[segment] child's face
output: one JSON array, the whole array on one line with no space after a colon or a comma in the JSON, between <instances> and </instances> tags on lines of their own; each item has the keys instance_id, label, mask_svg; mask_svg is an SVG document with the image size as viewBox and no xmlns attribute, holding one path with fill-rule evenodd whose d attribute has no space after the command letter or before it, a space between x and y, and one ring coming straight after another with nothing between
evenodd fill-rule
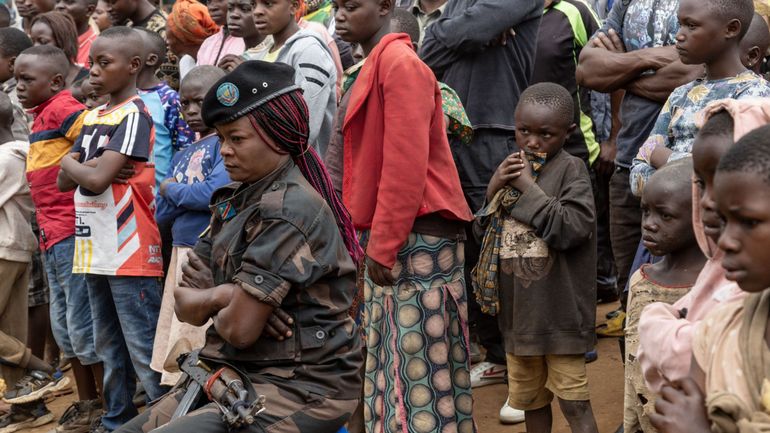
<instances>
[{"instance_id":1,"label":"child's face","mask_svg":"<svg viewBox=\"0 0 770 433\"><path fill-rule=\"evenodd\" d=\"M526 152L535 153L546 153L549 159L557 154L562 148L567 138L574 128L574 125L564 125L558 120L558 116L554 116L553 109L545 105L539 104L520 104L515 111L516 142L519 147Z\"/></svg>"},{"instance_id":2,"label":"child's face","mask_svg":"<svg viewBox=\"0 0 770 433\"><path fill-rule=\"evenodd\" d=\"M101 106L109 102L109 95L98 95L93 88L88 80L84 80L81 86L81 92L83 95L84 101L84 105L89 109L93 109Z\"/></svg>"},{"instance_id":3,"label":"child's face","mask_svg":"<svg viewBox=\"0 0 770 433\"><path fill-rule=\"evenodd\" d=\"M198 133L203 133L209 130L203 121L201 115L201 109L203 100L212 83L203 83L199 80L186 80L181 87L179 93L180 99L180 103L184 120L190 127L194 131Z\"/></svg>"},{"instance_id":4,"label":"child's face","mask_svg":"<svg viewBox=\"0 0 770 433\"><path fill-rule=\"evenodd\" d=\"M78 29L87 24L88 20L93 13L94 7L87 4L86 0L58 0L55 6L55 10L69 15L73 20Z\"/></svg>"},{"instance_id":5,"label":"child's face","mask_svg":"<svg viewBox=\"0 0 770 433\"><path fill-rule=\"evenodd\" d=\"M122 48L120 43L115 40L100 37L93 42L89 58L90 68L90 84L95 92L101 96L113 94L127 87L141 68L143 63L139 56L129 57Z\"/></svg>"},{"instance_id":6,"label":"child's face","mask_svg":"<svg viewBox=\"0 0 770 433\"><path fill-rule=\"evenodd\" d=\"M30 38L35 46L43 45L47 45L56 46L52 29L48 25L41 21L39 21L34 24L30 30Z\"/></svg>"},{"instance_id":7,"label":"child's face","mask_svg":"<svg viewBox=\"0 0 770 433\"><path fill-rule=\"evenodd\" d=\"M108 7L107 11L111 18L113 25L120 25L124 23L133 16L136 10L136 4L135 0L105 0Z\"/></svg>"},{"instance_id":8,"label":"child's face","mask_svg":"<svg viewBox=\"0 0 770 433\"><path fill-rule=\"evenodd\" d=\"M97 25L100 31L102 31L112 26L112 21L110 16L108 12L108 4L104 1L99 1L92 17Z\"/></svg>"},{"instance_id":9,"label":"child's face","mask_svg":"<svg viewBox=\"0 0 770 433\"><path fill-rule=\"evenodd\" d=\"M735 33L731 39L725 39L727 28L731 27L713 13L710 7L705 7L700 0L681 0L678 15L680 27L676 37L676 45L681 61L685 64L697 64L710 63L723 54L728 44L733 43L741 27L731 30Z\"/></svg>"},{"instance_id":10,"label":"child's face","mask_svg":"<svg viewBox=\"0 0 770 433\"><path fill-rule=\"evenodd\" d=\"M381 5L379 0L333 0L333 7L335 11L336 31L340 38L349 43L356 42L361 42L369 40L382 26L381 20L389 11Z\"/></svg>"},{"instance_id":11,"label":"child's face","mask_svg":"<svg viewBox=\"0 0 770 433\"><path fill-rule=\"evenodd\" d=\"M211 18L217 25L222 26L227 23L227 0L210 0L207 4L208 11Z\"/></svg>"},{"instance_id":12,"label":"child's face","mask_svg":"<svg viewBox=\"0 0 770 433\"><path fill-rule=\"evenodd\" d=\"M641 198L642 218L642 242L652 255L660 257L676 252L695 244L695 239L692 227L692 206L690 190L661 177L654 177L645 187Z\"/></svg>"},{"instance_id":13,"label":"child's face","mask_svg":"<svg viewBox=\"0 0 770 433\"><path fill-rule=\"evenodd\" d=\"M714 181L714 190L719 212L723 219L724 225L718 244L725 254L721 264L726 271L726 278L737 283L743 291L758 292L770 288L770 247L770 186L761 178L766 175L753 172L717 172Z\"/></svg>"},{"instance_id":14,"label":"child's face","mask_svg":"<svg viewBox=\"0 0 770 433\"><path fill-rule=\"evenodd\" d=\"M285 29L288 24L294 20L297 5L295 0L256 0L253 12L253 18L256 29L263 35L272 35L280 32Z\"/></svg>"},{"instance_id":15,"label":"child's face","mask_svg":"<svg viewBox=\"0 0 770 433\"><path fill-rule=\"evenodd\" d=\"M701 211L701 219L706 235L716 242L721 234L722 224L717 209L714 193L714 177L717 166L721 158L728 150L733 141L728 137L709 136L707 137L697 137L694 143L692 153L694 170L696 181L700 191L700 199L699 204Z\"/></svg>"},{"instance_id":16,"label":"child's face","mask_svg":"<svg viewBox=\"0 0 770 433\"><path fill-rule=\"evenodd\" d=\"M17 81L17 85L16 90L19 101L24 108L28 109L33 108L45 102L64 88L64 77L53 72L50 63L37 56L26 55L22 54L16 60L14 68L14 74Z\"/></svg>"},{"instance_id":17,"label":"child's face","mask_svg":"<svg viewBox=\"0 0 770 433\"><path fill-rule=\"evenodd\" d=\"M254 6L251 0L228 0L227 24L231 35L235 37L249 37L258 33L255 26L252 13Z\"/></svg>"}]
</instances>

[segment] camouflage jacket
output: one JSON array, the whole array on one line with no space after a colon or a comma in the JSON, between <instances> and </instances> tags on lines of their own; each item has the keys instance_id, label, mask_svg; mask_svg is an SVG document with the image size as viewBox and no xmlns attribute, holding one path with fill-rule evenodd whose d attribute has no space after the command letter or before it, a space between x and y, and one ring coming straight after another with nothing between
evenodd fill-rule
<instances>
[{"instance_id":1,"label":"camouflage jacket","mask_svg":"<svg viewBox=\"0 0 770 433\"><path fill-rule=\"evenodd\" d=\"M250 184L230 184L213 193L211 207L213 214L210 228L194 249L211 267L216 284L235 283L260 301L283 309L294 318L293 336L281 342L264 334L251 348L239 350L220 337L213 325L209 329L202 355L228 362L242 369L256 381L268 380L298 392L310 392L334 399L354 399L360 397L361 383L359 369L363 361L359 329L348 313L355 292L356 269L346 249L330 208L307 181L293 162L289 162L258 182Z\"/></svg>"}]
</instances>

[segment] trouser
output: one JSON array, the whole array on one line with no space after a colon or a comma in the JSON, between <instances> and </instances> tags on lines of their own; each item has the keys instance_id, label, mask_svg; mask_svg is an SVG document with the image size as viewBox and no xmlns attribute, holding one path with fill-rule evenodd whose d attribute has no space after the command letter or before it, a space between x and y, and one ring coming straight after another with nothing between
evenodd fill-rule
<instances>
[{"instance_id":1,"label":"trouser","mask_svg":"<svg viewBox=\"0 0 770 433\"><path fill-rule=\"evenodd\" d=\"M618 273L618 282L617 286L621 291L626 286L628 281L641 236L641 213L640 200L631 193L629 175L631 170L618 166L610 181L610 230L612 249ZM624 299L621 304L625 306Z\"/></svg>"},{"instance_id":2,"label":"trouser","mask_svg":"<svg viewBox=\"0 0 770 433\"><path fill-rule=\"evenodd\" d=\"M473 144L468 145L452 142L452 151L465 196L469 206L475 214L484 204L488 183L499 165L507 156L518 150L513 131L493 129L479 129L474 132ZM471 282L471 271L477 264L480 251L480 240L474 239L469 225L467 230L468 239L465 243L465 278L467 282L469 325L470 333L477 338L486 351L485 361L505 365L506 358L497 318L483 313L477 303Z\"/></svg>"},{"instance_id":3,"label":"trouser","mask_svg":"<svg viewBox=\"0 0 770 433\"><path fill-rule=\"evenodd\" d=\"M102 422L107 429L114 430L137 415L137 411L132 402L137 375L151 401L162 396L165 390L160 386L160 374L150 368L155 330L157 323L161 300L161 291L158 277L122 277L87 274L86 278L91 306L96 347L96 351L104 364L104 396L106 412L102 418Z\"/></svg>"},{"instance_id":4,"label":"trouser","mask_svg":"<svg viewBox=\"0 0 770 433\"><path fill-rule=\"evenodd\" d=\"M610 200L609 193L611 176L603 175L591 169L590 170L593 188L597 221L597 293L604 295L617 295L618 291L617 281L618 279L612 247L610 232Z\"/></svg>"},{"instance_id":5,"label":"trouser","mask_svg":"<svg viewBox=\"0 0 770 433\"><path fill-rule=\"evenodd\" d=\"M65 358L78 358L82 365L91 365L101 362L95 351L94 335L91 308L86 280L84 274L76 274L72 273L75 245L75 236L73 235L57 243L46 250L44 264L50 290L50 309L51 325L54 337Z\"/></svg>"},{"instance_id":6,"label":"trouser","mask_svg":"<svg viewBox=\"0 0 770 433\"><path fill-rule=\"evenodd\" d=\"M4 362L0 367L0 372L8 387L12 387L25 373L25 367L32 355L26 345L28 325L28 301L29 263L0 260L0 301L0 357ZM44 329L39 332L46 332Z\"/></svg>"}]
</instances>

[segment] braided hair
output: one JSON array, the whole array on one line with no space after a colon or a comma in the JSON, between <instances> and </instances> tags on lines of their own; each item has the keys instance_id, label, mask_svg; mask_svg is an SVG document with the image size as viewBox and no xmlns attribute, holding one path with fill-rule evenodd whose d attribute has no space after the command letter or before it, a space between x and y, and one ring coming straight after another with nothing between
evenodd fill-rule
<instances>
[{"instance_id":1,"label":"braided hair","mask_svg":"<svg viewBox=\"0 0 770 433\"><path fill-rule=\"evenodd\" d=\"M333 188L331 180L316 151L308 146L309 128L309 119L308 107L300 89L280 95L257 107L246 116L262 139L279 154L289 154L304 176L331 208L349 254L357 265L361 263L364 254L359 244L350 215ZM262 136L264 131L272 140Z\"/></svg>"}]
</instances>

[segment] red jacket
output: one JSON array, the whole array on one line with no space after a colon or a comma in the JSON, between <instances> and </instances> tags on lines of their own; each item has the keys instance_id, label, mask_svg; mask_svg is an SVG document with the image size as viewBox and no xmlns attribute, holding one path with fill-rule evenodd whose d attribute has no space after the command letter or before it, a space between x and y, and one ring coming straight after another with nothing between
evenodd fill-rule
<instances>
[{"instance_id":1,"label":"red jacket","mask_svg":"<svg viewBox=\"0 0 770 433\"><path fill-rule=\"evenodd\" d=\"M352 216L355 227L360 230L371 229L366 254L381 265L392 268L398 252L406 241L417 217L437 212L449 220L471 221L472 217L461 188L457 170L449 147L443 113L441 95L433 72L418 58L408 37L403 34L391 34L385 36L370 54L351 90L350 101L343 126L344 142L343 199Z\"/></svg>"}]
</instances>

